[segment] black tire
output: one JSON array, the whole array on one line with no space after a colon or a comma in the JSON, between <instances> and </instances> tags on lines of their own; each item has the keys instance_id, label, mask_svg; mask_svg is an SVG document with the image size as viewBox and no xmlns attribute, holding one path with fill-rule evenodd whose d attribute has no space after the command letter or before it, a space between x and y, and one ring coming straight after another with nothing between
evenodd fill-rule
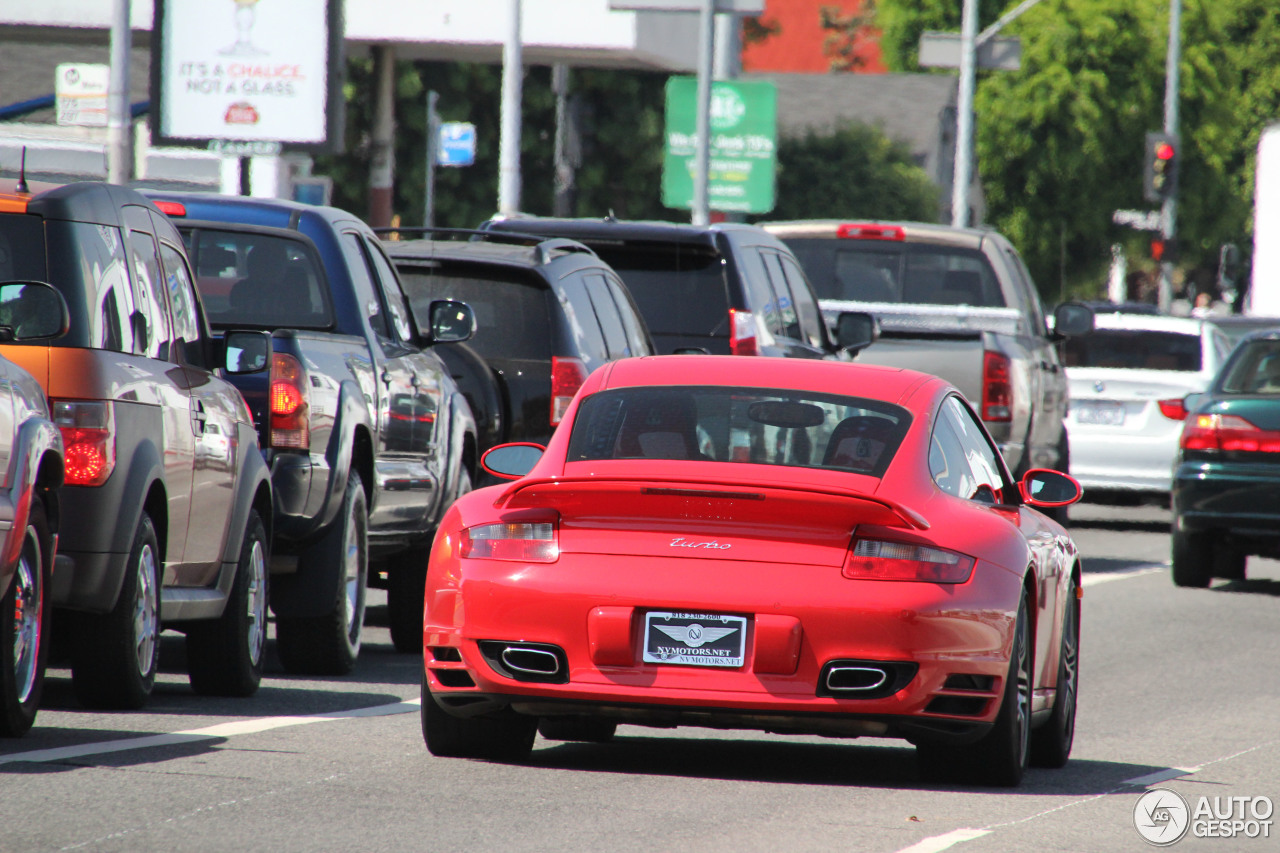
<instances>
[{"instance_id":1,"label":"black tire","mask_svg":"<svg viewBox=\"0 0 1280 853\"><path fill-rule=\"evenodd\" d=\"M256 693L261 681L267 634L268 566L268 545L265 527L257 511L251 510L232 588L222 616L217 619L192 624L187 630L186 643L189 678L195 693L205 695L245 697Z\"/></svg>"},{"instance_id":2,"label":"black tire","mask_svg":"<svg viewBox=\"0 0 1280 853\"><path fill-rule=\"evenodd\" d=\"M1246 580L1247 554L1225 546L1214 550L1213 572L1214 577L1232 580Z\"/></svg>"},{"instance_id":3,"label":"black tire","mask_svg":"<svg viewBox=\"0 0 1280 853\"><path fill-rule=\"evenodd\" d=\"M117 602L110 612L103 614L79 614L75 622L72 668L73 689L80 703L90 708L137 709L145 704L153 688L158 668L161 625L161 584L163 562L154 525L147 513L143 512L138 523Z\"/></svg>"},{"instance_id":4,"label":"black tire","mask_svg":"<svg viewBox=\"0 0 1280 853\"><path fill-rule=\"evenodd\" d=\"M1067 763L1073 745L1079 681L1079 600L1074 596L1075 586L1073 582L1070 592L1071 596L1064 614L1057 685L1053 709L1049 719L1031 734L1030 762L1034 767L1061 768Z\"/></svg>"},{"instance_id":5,"label":"black tire","mask_svg":"<svg viewBox=\"0 0 1280 853\"><path fill-rule=\"evenodd\" d=\"M482 717L462 718L453 716L442 709L431 696L424 674L421 692L421 726L425 745L431 754L440 757L482 758L499 761L517 761L529 756L537 731L537 718L512 714L506 717Z\"/></svg>"},{"instance_id":6,"label":"black tire","mask_svg":"<svg viewBox=\"0 0 1280 853\"><path fill-rule=\"evenodd\" d=\"M1208 533L1180 531L1174 530L1172 534L1172 577L1175 585L1181 587L1204 588L1208 586L1212 578L1211 569L1214 559L1212 538Z\"/></svg>"},{"instance_id":7,"label":"black tire","mask_svg":"<svg viewBox=\"0 0 1280 853\"><path fill-rule=\"evenodd\" d=\"M50 628L51 601L50 586L52 580L51 539L43 506L38 497L33 496L21 551L9 589L0 601L0 737L20 737L30 730L35 720L42 696L44 675L52 639Z\"/></svg>"},{"instance_id":8,"label":"black tire","mask_svg":"<svg viewBox=\"0 0 1280 853\"><path fill-rule=\"evenodd\" d=\"M976 742L959 746L946 744L922 743L917 746L917 756L922 775L931 780L1008 787L1019 786L1028 763L1030 748L1030 719L1033 664L1027 602L1025 591L1018 609L1009 669L1001 706L992 728Z\"/></svg>"},{"instance_id":9,"label":"black tire","mask_svg":"<svg viewBox=\"0 0 1280 853\"><path fill-rule=\"evenodd\" d=\"M337 591L330 611L317 617L276 617L276 647L284 668L291 673L344 675L353 669L358 656L362 638L368 574L368 519L366 498L359 473L353 469L349 475L341 512L326 535L302 556L302 561L320 561L324 571L337 575Z\"/></svg>"},{"instance_id":10,"label":"black tire","mask_svg":"<svg viewBox=\"0 0 1280 853\"><path fill-rule=\"evenodd\" d=\"M616 732L617 723L611 720L587 717L554 717L541 719L538 725L538 733L547 740L566 741L576 741L596 743L606 743L612 740Z\"/></svg>"}]
</instances>

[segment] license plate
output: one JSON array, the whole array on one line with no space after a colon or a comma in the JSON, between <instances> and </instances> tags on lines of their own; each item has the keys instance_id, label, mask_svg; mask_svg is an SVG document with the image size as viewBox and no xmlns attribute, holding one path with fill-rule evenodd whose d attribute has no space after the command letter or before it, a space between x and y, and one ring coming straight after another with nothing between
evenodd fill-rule
<instances>
[{"instance_id":1,"label":"license plate","mask_svg":"<svg viewBox=\"0 0 1280 853\"><path fill-rule=\"evenodd\" d=\"M746 617L701 613L666 612L654 611L646 613L645 620L643 661L649 663L738 668L743 665L747 621Z\"/></svg>"},{"instance_id":2,"label":"license plate","mask_svg":"<svg viewBox=\"0 0 1280 853\"><path fill-rule=\"evenodd\" d=\"M1074 404L1076 421L1081 424L1116 426L1123 424L1125 417L1125 411L1122 404L1115 402L1084 401Z\"/></svg>"}]
</instances>

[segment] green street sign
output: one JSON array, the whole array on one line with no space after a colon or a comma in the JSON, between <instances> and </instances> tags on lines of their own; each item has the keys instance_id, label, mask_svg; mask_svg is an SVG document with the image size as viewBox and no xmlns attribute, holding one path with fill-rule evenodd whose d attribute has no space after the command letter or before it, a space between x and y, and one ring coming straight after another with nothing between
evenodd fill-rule
<instances>
[{"instance_id":1,"label":"green street sign","mask_svg":"<svg viewBox=\"0 0 1280 853\"><path fill-rule=\"evenodd\" d=\"M718 212L765 213L773 209L775 201L776 147L776 87L770 82L713 81L711 91L708 190L709 208ZM662 186L662 201L666 207L692 210L696 161L697 79L692 76L670 77L666 87L666 121Z\"/></svg>"}]
</instances>

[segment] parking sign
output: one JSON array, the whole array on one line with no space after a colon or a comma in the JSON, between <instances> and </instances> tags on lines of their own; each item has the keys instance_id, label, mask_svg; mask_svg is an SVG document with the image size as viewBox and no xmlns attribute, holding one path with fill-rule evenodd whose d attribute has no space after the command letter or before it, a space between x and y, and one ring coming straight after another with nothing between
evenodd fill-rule
<instances>
[{"instance_id":1,"label":"parking sign","mask_svg":"<svg viewBox=\"0 0 1280 853\"><path fill-rule=\"evenodd\" d=\"M463 122L445 122L440 125L437 164L443 166L468 166L474 164L476 145L476 133L474 124Z\"/></svg>"}]
</instances>

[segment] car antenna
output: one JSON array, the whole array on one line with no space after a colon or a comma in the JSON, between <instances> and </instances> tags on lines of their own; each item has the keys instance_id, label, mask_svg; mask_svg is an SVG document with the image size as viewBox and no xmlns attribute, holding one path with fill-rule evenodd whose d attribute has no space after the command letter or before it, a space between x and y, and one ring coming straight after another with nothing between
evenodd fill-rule
<instances>
[{"instance_id":1,"label":"car antenna","mask_svg":"<svg viewBox=\"0 0 1280 853\"><path fill-rule=\"evenodd\" d=\"M17 183L14 190L18 193L29 193L29 189L25 175L25 166L26 146L24 145L21 150L20 169Z\"/></svg>"},{"instance_id":2,"label":"car antenna","mask_svg":"<svg viewBox=\"0 0 1280 853\"><path fill-rule=\"evenodd\" d=\"M614 210L610 208L605 218L605 222L616 222L617 220Z\"/></svg>"}]
</instances>

